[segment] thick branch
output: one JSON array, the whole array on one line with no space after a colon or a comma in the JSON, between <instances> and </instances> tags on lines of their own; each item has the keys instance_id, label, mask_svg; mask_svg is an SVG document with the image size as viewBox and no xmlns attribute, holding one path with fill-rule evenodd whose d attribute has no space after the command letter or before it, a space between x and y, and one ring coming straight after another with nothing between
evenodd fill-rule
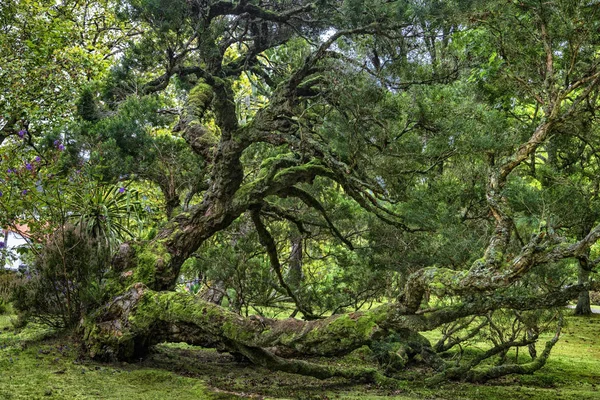
<instances>
[{"instance_id":1,"label":"thick branch","mask_svg":"<svg viewBox=\"0 0 600 400\"><path fill-rule=\"evenodd\" d=\"M210 7L208 14L208 18L211 20L219 16L230 15L238 15L247 14L253 17L272 22L285 23L296 16L310 11L314 8L314 4L310 3L281 12L275 12L258 6L254 4L250 4L246 1L240 1L236 3L225 1L219 1Z\"/></svg>"},{"instance_id":2,"label":"thick branch","mask_svg":"<svg viewBox=\"0 0 600 400\"><path fill-rule=\"evenodd\" d=\"M334 316L321 320L303 321L290 318L281 320L253 316L245 318L189 294L174 292L154 292L137 283L125 294L116 298L85 323L87 348L92 356L104 358L132 359L153 344L165 341L184 341L193 344L233 351L240 345L256 348L272 349L285 357L296 354L323 356L346 354L373 341L404 329L413 332L433 330L446 323L465 317L484 314L493 309L509 308L521 310L546 309L565 305L567 301L590 285L575 285L558 292L550 293L543 296L482 296L476 300L417 315L400 304L388 304L368 311Z\"/></svg>"}]
</instances>

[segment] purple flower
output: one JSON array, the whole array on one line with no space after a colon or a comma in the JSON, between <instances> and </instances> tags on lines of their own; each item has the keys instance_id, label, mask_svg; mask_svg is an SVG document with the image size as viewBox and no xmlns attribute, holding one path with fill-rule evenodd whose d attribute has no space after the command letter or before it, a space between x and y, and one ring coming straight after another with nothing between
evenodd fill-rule
<instances>
[{"instance_id":1,"label":"purple flower","mask_svg":"<svg viewBox=\"0 0 600 400\"><path fill-rule=\"evenodd\" d=\"M63 151L65 149L64 145L60 144L59 143L58 150Z\"/></svg>"},{"instance_id":2,"label":"purple flower","mask_svg":"<svg viewBox=\"0 0 600 400\"><path fill-rule=\"evenodd\" d=\"M26 132L27 131L23 129L18 132L19 137L23 138Z\"/></svg>"},{"instance_id":3,"label":"purple flower","mask_svg":"<svg viewBox=\"0 0 600 400\"><path fill-rule=\"evenodd\" d=\"M2 241L0 241L0 248L4 248L5 247L5 243Z\"/></svg>"},{"instance_id":4,"label":"purple flower","mask_svg":"<svg viewBox=\"0 0 600 400\"><path fill-rule=\"evenodd\" d=\"M4 196L3 195L3 193L1 190L0 192L0 197Z\"/></svg>"},{"instance_id":5,"label":"purple flower","mask_svg":"<svg viewBox=\"0 0 600 400\"><path fill-rule=\"evenodd\" d=\"M124 187L120 187L119 189L119 193L124 193L126 189Z\"/></svg>"},{"instance_id":6,"label":"purple flower","mask_svg":"<svg viewBox=\"0 0 600 400\"><path fill-rule=\"evenodd\" d=\"M36 162L40 162L41 161L41 157L40 156L36 156L34 160Z\"/></svg>"},{"instance_id":7,"label":"purple flower","mask_svg":"<svg viewBox=\"0 0 600 400\"><path fill-rule=\"evenodd\" d=\"M54 141L54 146L57 146L61 143L60 140L58 140L58 139Z\"/></svg>"},{"instance_id":8,"label":"purple flower","mask_svg":"<svg viewBox=\"0 0 600 400\"><path fill-rule=\"evenodd\" d=\"M25 190L23 190L21 194L24 195L25 195L29 192L28 191L26 188Z\"/></svg>"},{"instance_id":9,"label":"purple flower","mask_svg":"<svg viewBox=\"0 0 600 400\"><path fill-rule=\"evenodd\" d=\"M32 170L33 168L31 164L30 163L26 163L25 167L26 167L27 170Z\"/></svg>"},{"instance_id":10,"label":"purple flower","mask_svg":"<svg viewBox=\"0 0 600 400\"><path fill-rule=\"evenodd\" d=\"M13 170L9 168L8 170L7 168L7 173L10 174L14 172Z\"/></svg>"}]
</instances>

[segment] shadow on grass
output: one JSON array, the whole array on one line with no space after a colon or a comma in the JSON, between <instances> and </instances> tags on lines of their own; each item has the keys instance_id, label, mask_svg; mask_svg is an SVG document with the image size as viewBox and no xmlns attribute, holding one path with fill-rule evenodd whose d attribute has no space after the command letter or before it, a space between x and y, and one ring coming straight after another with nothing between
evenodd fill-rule
<instances>
[{"instance_id":1,"label":"shadow on grass","mask_svg":"<svg viewBox=\"0 0 600 400\"><path fill-rule=\"evenodd\" d=\"M319 380L314 378L280 372L275 372L250 364L236 361L234 357L228 354L221 354L211 349L207 349L181 344L164 344L155 346L153 353L141 363L150 367L162 368L184 376L197 378L209 382L210 386L220 391L240 394L246 396L250 395L283 398L322 399L329 398L327 393L336 393L340 395L356 393L367 390L378 392L374 387L362 385L355 385L344 379L337 379Z\"/></svg>"}]
</instances>

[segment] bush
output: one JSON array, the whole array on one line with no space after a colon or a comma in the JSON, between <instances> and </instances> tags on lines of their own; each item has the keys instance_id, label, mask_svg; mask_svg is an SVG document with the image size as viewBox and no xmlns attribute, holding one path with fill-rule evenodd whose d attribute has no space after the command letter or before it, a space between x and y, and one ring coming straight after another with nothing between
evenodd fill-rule
<instances>
[{"instance_id":1,"label":"bush","mask_svg":"<svg viewBox=\"0 0 600 400\"><path fill-rule=\"evenodd\" d=\"M32 270L26 274L25 282L14 290L13 300L15 308L28 320L34 320L58 328L63 328L75 326L84 314L89 310L100 305L103 299L102 282L102 276L108 265L109 253L107 247L94 240L90 239L88 235L73 227L66 227L56 231L42 247L33 264Z\"/></svg>"},{"instance_id":2,"label":"bush","mask_svg":"<svg viewBox=\"0 0 600 400\"><path fill-rule=\"evenodd\" d=\"M12 271L0 271L0 315L4 314L8 312L10 308L9 304L12 296L15 289L21 282L21 280L16 272Z\"/></svg>"}]
</instances>

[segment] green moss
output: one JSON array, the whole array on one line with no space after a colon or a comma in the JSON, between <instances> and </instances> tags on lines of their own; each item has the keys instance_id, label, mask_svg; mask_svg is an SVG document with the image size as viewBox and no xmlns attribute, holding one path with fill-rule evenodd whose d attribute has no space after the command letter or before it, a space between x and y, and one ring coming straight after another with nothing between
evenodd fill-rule
<instances>
[{"instance_id":1,"label":"green moss","mask_svg":"<svg viewBox=\"0 0 600 400\"><path fill-rule=\"evenodd\" d=\"M375 315L371 313L357 314L341 315L331 322L323 321L323 324L313 327L310 331L306 332L291 333L282 335L280 339L281 343L285 345L292 345L296 342L298 338L302 337L302 347L311 347L311 352L322 355L339 353L340 349L343 350L358 344L369 343L373 334L378 328Z\"/></svg>"},{"instance_id":2,"label":"green moss","mask_svg":"<svg viewBox=\"0 0 600 400\"><path fill-rule=\"evenodd\" d=\"M485 258L480 258L476 260L475 260L471 266L470 270L473 271L478 271L484 268L485 266L486 261Z\"/></svg>"},{"instance_id":3,"label":"green moss","mask_svg":"<svg viewBox=\"0 0 600 400\"><path fill-rule=\"evenodd\" d=\"M189 125L187 129L192 130L192 132L196 131L194 135L195 146L200 146L206 149L212 148L219 143L219 137L215 131L215 130L209 128L205 125L197 121L192 121Z\"/></svg>"},{"instance_id":4,"label":"green moss","mask_svg":"<svg viewBox=\"0 0 600 400\"><path fill-rule=\"evenodd\" d=\"M0 320L0 368L3 372L0 376L0 399L107 399L156 400L172 397L173 393L177 393L177 399L213 399L222 398L220 394L211 392L203 380L181 376L168 371L135 364L106 364L87 362L79 358L78 345L67 336L43 339L51 332L33 324L18 332L12 331L6 321Z\"/></svg>"},{"instance_id":5,"label":"green moss","mask_svg":"<svg viewBox=\"0 0 600 400\"><path fill-rule=\"evenodd\" d=\"M312 171L319 170L324 174L332 173L331 171L325 167L317 160L313 160L308 163L299 166L295 166L284 169L276 173L273 180L284 180L286 176L291 175L296 175L301 174L305 171L309 175Z\"/></svg>"},{"instance_id":6,"label":"green moss","mask_svg":"<svg viewBox=\"0 0 600 400\"><path fill-rule=\"evenodd\" d=\"M220 308L216 305L204 302L193 296L186 293L174 292L146 292L136 307L136 312L130 316L128 320L131 332L137 335L143 335L152 325L158 321L176 321L182 323L186 322L202 326L208 331L211 325L218 329L227 326L232 337L241 337L236 332L232 322L233 318L240 318L235 314Z\"/></svg>"},{"instance_id":7,"label":"green moss","mask_svg":"<svg viewBox=\"0 0 600 400\"><path fill-rule=\"evenodd\" d=\"M260 193L265 186L268 180L266 176L263 176L256 179L251 182L244 184L238 189L235 195L235 202L239 204L246 204L251 201L251 196L256 193Z\"/></svg>"},{"instance_id":8,"label":"green moss","mask_svg":"<svg viewBox=\"0 0 600 400\"><path fill-rule=\"evenodd\" d=\"M447 289L457 287L463 278L464 279L467 275L467 271L456 271L445 268L431 268L426 273L425 278L430 281L429 287L434 294L441 297L446 294Z\"/></svg>"},{"instance_id":9,"label":"green moss","mask_svg":"<svg viewBox=\"0 0 600 400\"><path fill-rule=\"evenodd\" d=\"M128 281L129 284L140 282L150 286L154 284L156 277L157 270L161 271L169 264L171 257L165 245L165 240L161 240L152 242L148 245L136 248L136 257L137 265L133 274Z\"/></svg>"},{"instance_id":10,"label":"green moss","mask_svg":"<svg viewBox=\"0 0 600 400\"><path fill-rule=\"evenodd\" d=\"M223 333L226 337L232 340L241 342L246 343L251 342L254 338L254 334L248 330L244 329L239 325L232 321L227 321L222 325Z\"/></svg>"},{"instance_id":11,"label":"green moss","mask_svg":"<svg viewBox=\"0 0 600 400\"><path fill-rule=\"evenodd\" d=\"M268 169L279 164L284 163L291 163L295 164L298 160L295 158L293 153L281 153L283 154L278 154L272 157L268 157L264 159L261 163L260 168L263 169Z\"/></svg>"},{"instance_id":12,"label":"green moss","mask_svg":"<svg viewBox=\"0 0 600 400\"><path fill-rule=\"evenodd\" d=\"M189 93L188 98L188 104L189 110L192 115L198 119L201 119L209 106L214 96L213 92L212 87L201 80L197 84Z\"/></svg>"}]
</instances>

